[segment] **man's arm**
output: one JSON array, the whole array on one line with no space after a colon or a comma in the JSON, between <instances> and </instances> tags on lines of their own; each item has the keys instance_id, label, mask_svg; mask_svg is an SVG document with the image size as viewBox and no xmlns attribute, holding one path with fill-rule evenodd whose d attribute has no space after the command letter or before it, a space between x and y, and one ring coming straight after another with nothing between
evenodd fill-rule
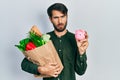
<instances>
[{"instance_id":1,"label":"man's arm","mask_svg":"<svg viewBox=\"0 0 120 80\"><path fill-rule=\"evenodd\" d=\"M77 44L77 48L76 52L77 50L76 54L77 52L76 57L76 59L75 62L76 60L75 65L75 71L80 75L84 74L86 70L87 66L87 62L86 49L87 49L89 44L88 39L88 35L86 31L85 38L84 40L78 40L76 39Z\"/></svg>"},{"instance_id":2,"label":"man's arm","mask_svg":"<svg viewBox=\"0 0 120 80\"><path fill-rule=\"evenodd\" d=\"M38 65L35 64L31 62L25 58L24 58L21 64L21 67L23 71L33 74L39 75L40 73L38 71Z\"/></svg>"},{"instance_id":3,"label":"man's arm","mask_svg":"<svg viewBox=\"0 0 120 80\"><path fill-rule=\"evenodd\" d=\"M84 74L87 68L87 59L86 52L82 55L81 56L78 52L76 55L75 66L75 70L77 74L82 75Z\"/></svg>"},{"instance_id":4,"label":"man's arm","mask_svg":"<svg viewBox=\"0 0 120 80\"><path fill-rule=\"evenodd\" d=\"M60 74L61 71L60 70L61 68L59 67L61 66L56 63L49 63L44 66L39 66L31 62L25 58L24 58L21 64L22 71L23 69L24 71L32 74L41 75L39 74L44 75L46 75L56 77Z\"/></svg>"}]
</instances>

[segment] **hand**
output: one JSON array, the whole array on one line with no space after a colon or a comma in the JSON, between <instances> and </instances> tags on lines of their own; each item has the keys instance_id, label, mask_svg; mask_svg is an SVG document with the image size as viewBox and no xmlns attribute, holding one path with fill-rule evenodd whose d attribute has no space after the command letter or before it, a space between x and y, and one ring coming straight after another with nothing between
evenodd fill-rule
<instances>
[{"instance_id":1,"label":"hand","mask_svg":"<svg viewBox=\"0 0 120 80\"><path fill-rule=\"evenodd\" d=\"M77 45L81 56L82 55L83 55L88 47L89 44L88 39L88 35L86 31L85 38L86 39L81 40L77 40L76 38Z\"/></svg>"},{"instance_id":2,"label":"hand","mask_svg":"<svg viewBox=\"0 0 120 80\"><path fill-rule=\"evenodd\" d=\"M39 73L45 75L49 76L56 77L60 74L61 70L60 69L60 65L59 65L55 63L48 63L50 64L46 64L45 66L39 66L38 69Z\"/></svg>"}]
</instances>

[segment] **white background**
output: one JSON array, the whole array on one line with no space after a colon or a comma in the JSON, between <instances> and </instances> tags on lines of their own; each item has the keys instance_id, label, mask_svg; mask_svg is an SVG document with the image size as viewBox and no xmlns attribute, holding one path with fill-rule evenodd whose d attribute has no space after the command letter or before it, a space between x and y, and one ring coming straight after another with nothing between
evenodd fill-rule
<instances>
[{"instance_id":1,"label":"white background","mask_svg":"<svg viewBox=\"0 0 120 80\"><path fill-rule=\"evenodd\" d=\"M82 76L78 76L77 74L77 80L120 80L120 62L119 64L120 58L120 8L120 0L0 0L0 80L43 80L38 78L34 78L33 75L32 75L21 70L21 62L24 57L22 53L13 45L18 44L19 40L20 40L26 37L27 33L30 29L33 24L37 25L43 34L54 29L48 18L47 13L47 8L52 4L56 2L61 2L65 4L68 8L69 9L68 16L69 16L68 21L68 25L67 27L69 31L73 32L73 34L76 29L84 29L88 32L89 36L89 47L87 50L88 63L88 67L86 73Z\"/></svg>"}]
</instances>

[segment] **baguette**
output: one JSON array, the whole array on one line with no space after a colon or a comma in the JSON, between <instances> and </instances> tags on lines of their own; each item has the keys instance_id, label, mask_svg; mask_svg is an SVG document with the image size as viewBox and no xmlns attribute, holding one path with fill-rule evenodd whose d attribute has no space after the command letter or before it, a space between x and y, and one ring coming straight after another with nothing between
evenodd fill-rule
<instances>
[{"instance_id":1,"label":"baguette","mask_svg":"<svg viewBox=\"0 0 120 80\"><path fill-rule=\"evenodd\" d=\"M42 34L36 25L33 25L30 31L30 32L34 32L36 35L41 36L42 36Z\"/></svg>"}]
</instances>

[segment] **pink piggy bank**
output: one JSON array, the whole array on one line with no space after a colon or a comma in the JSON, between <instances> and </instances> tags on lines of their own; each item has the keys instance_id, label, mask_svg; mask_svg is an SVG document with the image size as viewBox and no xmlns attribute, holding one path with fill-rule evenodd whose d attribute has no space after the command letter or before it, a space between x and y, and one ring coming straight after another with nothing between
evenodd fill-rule
<instances>
[{"instance_id":1,"label":"pink piggy bank","mask_svg":"<svg viewBox=\"0 0 120 80\"><path fill-rule=\"evenodd\" d=\"M85 34L86 34L85 30L80 29L75 31L75 36L76 40L81 40L85 39Z\"/></svg>"}]
</instances>

